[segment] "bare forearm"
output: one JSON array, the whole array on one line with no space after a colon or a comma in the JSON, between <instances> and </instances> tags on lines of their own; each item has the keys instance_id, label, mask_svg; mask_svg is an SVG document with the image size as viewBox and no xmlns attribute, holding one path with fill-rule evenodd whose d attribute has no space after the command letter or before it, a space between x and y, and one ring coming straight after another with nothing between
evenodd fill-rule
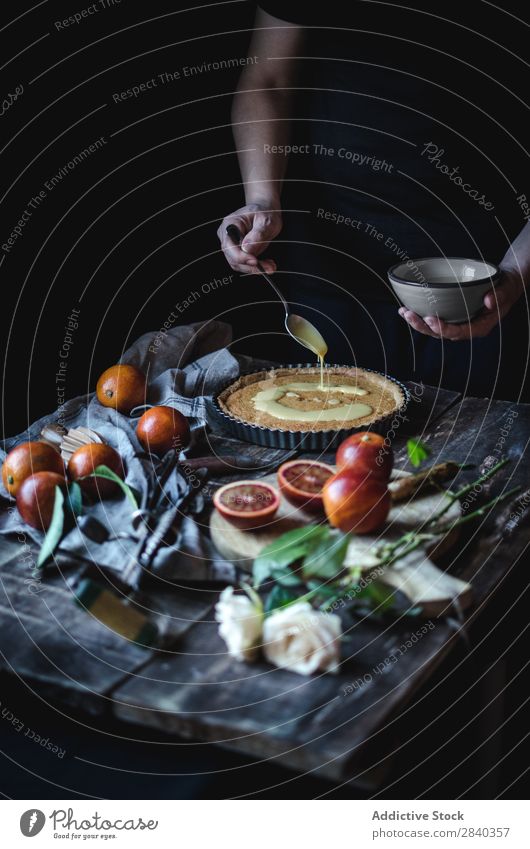
<instances>
[{"instance_id":1,"label":"bare forearm","mask_svg":"<svg viewBox=\"0 0 530 849\"><path fill-rule=\"evenodd\" d=\"M279 200L287 162L287 155L271 152L288 144L290 136L290 116L291 96L290 92L274 89L257 91L249 90L248 83L243 82L244 88L240 89L234 99L232 114L233 130L245 192L246 203L262 203L279 206Z\"/></svg>"},{"instance_id":2,"label":"bare forearm","mask_svg":"<svg viewBox=\"0 0 530 849\"><path fill-rule=\"evenodd\" d=\"M530 222L527 222L506 253L501 263L504 268L509 268L515 274L521 277L523 283L527 288L530 284Z\"/></svg>"},{"instance_id":3,"label":"bare forearm","mask_svg":"<svg viewBox=\"0 0 530 849\"><path fill-rule=\"evenodd\" d=\"M289 143L292 99L296 88L297 60L303 39L302 29L272 16L258 7L254 31L249 48L249 56L254 57L253 62L246 66L241 76L232 109L233 130L246 199L246 204L225 217L219 226L218 235L224 253L231 267L244 274L259 273L258 263L268 273L274 273L277 267L273 257L262 257L272 241L280 234L283 225L280 198L288 158L280 150ZM239 236L237 243L227 234L232 226L237 229Z\"/></svg>"}]
</instances>

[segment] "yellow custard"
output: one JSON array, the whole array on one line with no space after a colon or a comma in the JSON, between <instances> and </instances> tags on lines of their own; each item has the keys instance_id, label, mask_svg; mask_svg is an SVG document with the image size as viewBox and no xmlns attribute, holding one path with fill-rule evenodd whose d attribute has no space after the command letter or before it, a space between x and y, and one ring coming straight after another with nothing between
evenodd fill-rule
<instances>
[{"instance_id":1,"label":"yellow custard","mask_svg":"<svg viewBox=\"0 0 530 849\"><path fill-rule=\"evenodd\" d=\"M291 430L312 432L367 425L389 415L403 406L404 396L400 388L392 381L381 375L351 366L328 366L325 371L325 384L323 389L320 383L320 368L315 366L270 369L242 376L224 389L218 397L219 408L227 415L236 420L277 430Z\"/></svg>"},{"instance_id":2,"label":"yellow custard","mask_svg":"<svg viewBox=\"0 0 530 849\"><path fill-rule=\"evenodd\" d=\"M320 366L320 388L324 390L324 359L328 349L327 344L322 336L315 326L302 317L295 314L290 314L287 319L288 328L291 333L302 345L310 350L317 355Z\"/></svg>"},{"instance_id":3,"label":"yellow custard","mask_svg":"<svg viewBox=\"0 0 530 849\"><path fill-rule=\"evenodd\" d=\"M324 391L324 361L325 351L324 354L318 354L318 359L320 366L320 389Z\"/></svg>"},{"instance_id":4,"label":"yellow custard","mask_svg":"<svg viewBox=\"0 0 530 849\"><path fill-rule=\"evenodd\" d=\"M344 422L367 416L372 413L373 408L365 403L349 401L343 404L335 404L328 406L330 400L323 398L314 398L313 401L322 401L318 409L298 409L279 402L283 399L301 392L310 392L339 393L346 396L362 396L368 394L367 390L351 385L325 386L321 383L301 381L282 384L283 385L268 388L257 392L253 400L255 410L282 420L301 422L332 421Z\"/></svg>"}]
</instances>

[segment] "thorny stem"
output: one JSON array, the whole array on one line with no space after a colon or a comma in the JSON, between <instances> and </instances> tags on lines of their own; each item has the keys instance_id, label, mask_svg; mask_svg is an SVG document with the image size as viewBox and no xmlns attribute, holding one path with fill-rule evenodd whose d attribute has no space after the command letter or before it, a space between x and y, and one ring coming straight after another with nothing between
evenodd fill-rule
<instances>
[{"instance_id":1,"label":"thorny stem","mask_svg":"<svg viewBox=\"0 0 530 849\"><path fill-rule=\"evenodd\" d=\"M422 530L436 524L454 503L478 485L493 477L509 461L506 457L478 478L454 493L447 492L448 503L423 523L420 527L419 532L409 531L394 543L381 552L385 556L381 561L381 565L389 565L389 561L394 562L419 546L414 544L414 548L403 548L410 540L417 540L422 541L426 538L440 536L452 528L483 515L486 510L496 505L518 491L521 487L516 487L496 497L464 517L455 520L444 527L431 528L431 534L423 534ZM393 553L400 548L404 549L395 555Z\"/></svg>"},{"instance_id":2,"label":"thorny stem","mask_svg":"<svg viewBox=\"0 0 530 849\"><path fill-rule=\"evenodd\" d=\"M506 457L477 479L463 487L455 493L447 492L448 503L434 514L421 525L419 531L409 531L404 534L396 541L390 545L386 544L381 547L379 563L380 566L389 566L418 548L426 540L441 536L451 529L481 516L488 510L520 490L519 486L513 488L507 492L495 497L466 516L459 518L444 526L433 527L455 502L476 486L486 481L495 475L509 461ZM431 527L430 533L422 533L423 529Z\"/></svg>"},{"instance_id":3,"label":"thorny stem","mask_svg":"<svg viewBox=\"0 0 530 849\"><path fill-rule=\"evenodd\" d=\"M433 524L445 514L449 510L453 503L461 498L469 492L475 487L485 482L495 475L501 468L509 462L508 457L498 462L498 463L478 478L466 485L456 492L448 491L446 493L448 501L446 505L441 510L436 513L425 523L423 527Z\"/></svg>"},{"instance_id":4,"label":"thorny stem","mask_svg":"<svg viewBox=\"0 0 530 849\"><path fill-rule=\"evenodd\" d=\"M440 529L440 533L444 533L453 528L483 515L487 509L494 507L497 504L518 492L522 487L517 486L504 493L497 496L474 511L466 516L463 516L456 520L452 523Z\"/></svg>"}]
</instances>

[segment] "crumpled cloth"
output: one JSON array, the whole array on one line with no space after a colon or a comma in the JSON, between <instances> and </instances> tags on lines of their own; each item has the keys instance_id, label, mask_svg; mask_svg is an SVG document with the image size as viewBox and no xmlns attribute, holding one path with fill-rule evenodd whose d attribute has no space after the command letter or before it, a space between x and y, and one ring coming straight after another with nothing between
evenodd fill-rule
<instances>
[{"instance_id":1,"label":"crumpled cloth","mask_svg":"<svg viewBox=\"0 0 530 849\"><path fill-rule=\"evenodd\" d=\"M228 349L232 336L230 326L222 322L208 321L143 334L125 353L119 361L140 367L147 377L147 402L152 405L169 405L181 411L188 419L194 434L207 424L207 401L227 381L238 378L240 365ZM119 452L126 464L126 481L140 496L148 490L149 461L135 456L143 450L136 437L136 419L100 405L93 393L68 400L63 407L61 420L65 427L87 426L98 432L104 440ZM218 557L209 540L190 516L183 519L181 539L178 546L162 548L153 564L153 573L168 581L232 579L233 569ZM61 542L60 551L79 555L119 573L129 561L135 547L133 540L121 539L98 543L88 540L76 526ZM131 502L122 495L83 507L85 512L94 516L105 524L111 535L130 530ZM3 498L0 513L0 535L22 535L40 547L45 534L24 524L14 504L0 483ZM38 439L44 426L58 421L58 412L42 417L21 434L5 440L0 451L1 462L10 449L21 442ZM174 472L168 481L166 490L171 498L176 496L178 476ZM72 566L76 566L76 560L72 556Z\"/></svg>"}]
</instances>

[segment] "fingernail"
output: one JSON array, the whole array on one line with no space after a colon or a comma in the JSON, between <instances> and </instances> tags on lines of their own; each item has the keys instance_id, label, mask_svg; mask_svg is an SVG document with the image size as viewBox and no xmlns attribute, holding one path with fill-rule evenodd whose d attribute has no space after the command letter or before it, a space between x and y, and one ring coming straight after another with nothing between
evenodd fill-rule
<instances>
[{"instance_id":1,"label":"fingernail","mask_svg":"<svg viewBox=\"0 0 530 849\"><path fill-rule=\"evenodd\" d=\"M398 311L399 315L402 317L404 317L404 309L402 308L401 307Z\"/></svg>"}]
</instances>

